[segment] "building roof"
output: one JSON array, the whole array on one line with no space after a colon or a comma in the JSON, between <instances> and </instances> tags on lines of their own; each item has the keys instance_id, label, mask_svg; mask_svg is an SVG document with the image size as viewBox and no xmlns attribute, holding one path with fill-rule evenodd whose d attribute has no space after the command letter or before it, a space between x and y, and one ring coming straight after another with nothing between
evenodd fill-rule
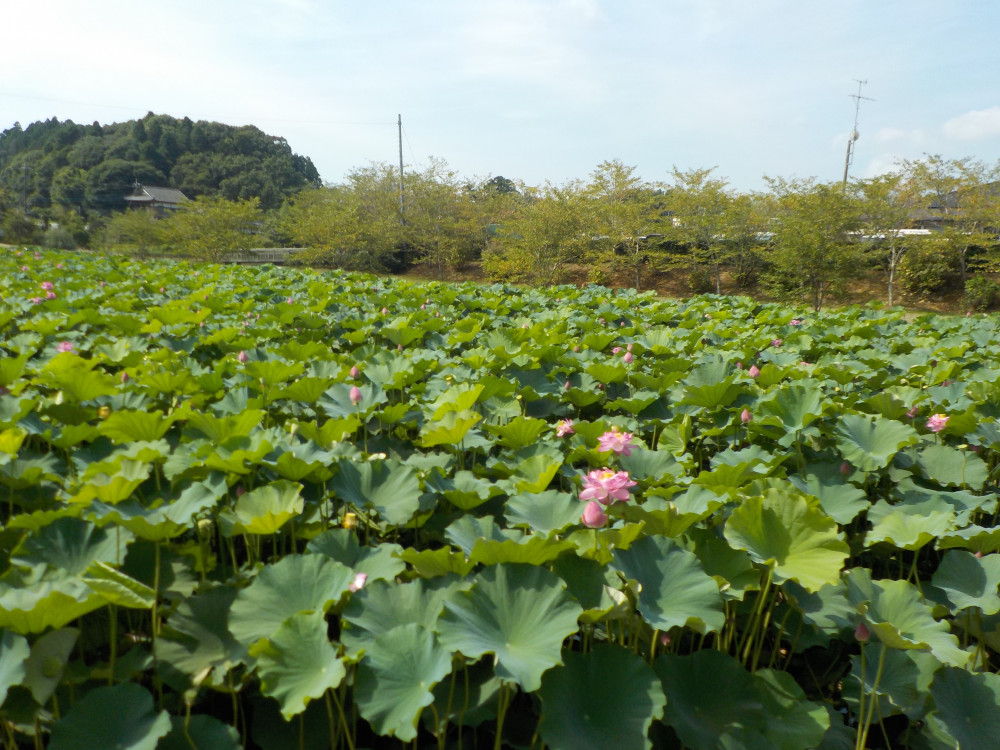
<instances>
[{"instance_id":1,"label":"building roof","mask_svg":"<svg viewBox=\"0 0 1000 750\"><path fill-rule=\"evenodd\" d=\"M125 200L132 203L143 204L152 204L171 205L176 206L189 200L180 190L171 188L148 186L137 184L134 192L131 196L127 196Z\"/></svg>"}]
</instances>

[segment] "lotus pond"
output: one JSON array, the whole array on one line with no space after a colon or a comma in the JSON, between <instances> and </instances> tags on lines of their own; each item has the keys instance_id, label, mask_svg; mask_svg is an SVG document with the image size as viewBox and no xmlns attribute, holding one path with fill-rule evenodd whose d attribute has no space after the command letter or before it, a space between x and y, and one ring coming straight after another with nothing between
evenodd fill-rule
<instances>
[{"instance_id":1,"label":"lotus pond","mask_svg":"<svg viewBox=\"0 0 1000 750\"><path fill-rule=\"evenodd\" d=\"M5 746L59 750L285 748L642 748L828 750L869 747L981 750L1000 747L1000 531L997 505L1000 398L1000 334L995 317L905 319L901 309L853 308L819 315L742 298L709 296L680 302L596 287L530 290L499 286L424 284L334 272L185 264L11 249L0 255L0 711Z\"/></svg>"}]
</instances>

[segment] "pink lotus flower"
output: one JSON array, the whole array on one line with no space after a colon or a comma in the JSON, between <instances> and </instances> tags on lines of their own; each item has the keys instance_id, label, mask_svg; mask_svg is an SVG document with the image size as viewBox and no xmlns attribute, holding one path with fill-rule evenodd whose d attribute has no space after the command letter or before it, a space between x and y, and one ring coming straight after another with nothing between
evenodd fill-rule
<instances>
[{"instance_id":1,"label":"pink lotus flower","mask_svg":"<svg viewBox=\"0 0 1000 750\"><path fill-rule=\"evenodd\" d=\"M241 363L246 363L248 360L248 356L244 350L241 350L237 356L238 361Z\"/></svg>"},{"instance_id":2,"label":"pink lotus flower","mask_svg":"<svg viewBox=\"0 0 1000 750\"><path fill-rule=\"evenodd\" d=\"M294 303L294 298L290 296L286 299L287 304L291 305L292 304Z\"/></svg>"},{"instance_id":3,"label":"pink lotus flower","mask_svg":"<svg viewBox=\"0 0 1000 750\"><path fill-rule=\"evenodd\" d=\"M356 405L360 403L363 397L361 390L356 386L352 386L349 392L349 398L352 404Z\"/></svg>"},{"instance_id":4,"label":"pink lotus flower","mask_svg":"<svg viewBox=\"0 0 1000 750\"><path fill-rule=\"evenodd\" d=\"M43 298L39 297L33 297L28 300L33 304L40 304L43 300Z\"/></svg>"},{"instance_id":5,"label":"pink lotus flower","mask_svg":"<svg viewBox=\"0 0 1000 750\"><path fill-rule=\"evenodd\" d=\"M802 324L802 320L797 318L795 318L791 320L789 324L793 326L798 326Z\"/></svg>"},{"instance_id":6,"label":"pink lotus flower","mask_svg":"<svg viewBox=\"0 0 1000 750\"><path fill-rule=\"evenodd\" d=\"M782 343L782 340L778 338L774 339L773 339L771 343L773 347L780 347Z\"/></svg>"},{"instance_id":7,"label":"pink lotus flower","mask_svg":"<svg viewBox=\"0 0 1000 750\"><path fill-rule=\"evenodd\" d=\"M558 437L574 434L574 423L572 419L564 419L558 421L556 425L556 433Z\"/></svg>"},{"instance_id":8,"label":"pink lotus flower","mask_svg":"<svg viewBox=\"0 0 1000 750\"><path fill-rule=\"evenodd\" d=\"M351 592L358 592L365 584L368 577L366 573L357 573L348 587Z\"/></svg>"},{"instance_id":9,"label":"pink lotus flower","mask_svg":"<svg viewBox=\"0 0 1000 750\"><path fill-rule=\"evenodd\" d=\"M850 475L852 471L852 467L850 463L843 461L840 467L840 473L845 476Z\"/></svg>"},{"instance_id":10,"label":"pink lotus flower","mask_svg":"<svg viewBox=\"0 0 1000 750\"><path fill-rule=\"evenodd\" d=\"M634 360L634 355L630 352L626 352L622 359L625 364L631 364Z\"/></svg>"},{"instance_id":11,"label":"pink lotus flower","mask_svg":"<svg viewBox=\"0 0 1000 750\"><path fill-rule=\"evenodd\" d=\"M752 365L746 373L752 378L757 378L760 374L760 370L755 366L757 365Z\"/></svg>"},{"instance_id":12,"label":"pink lotus flower","mask_svg":"<svg viewBox=\"0 0 1000 750\"><path fill-rule=\"evenodd\" d=\"M926 425L928 429L935 433L938 433L945 428L949 419L948 415L937 413L928 418Z\"/></svg>"},{"instance_id":13,"label":"pink lotus flower","mask_svg":"<svg viewBox=\"0 0 1000 750\"><path fill-rule=\"evenodd\" d=\"M633 438L633 434L620 431L616 426L613 426L610 431L606 432L599 436L599 451L610 451L627 456L631 456L631 442Z\"/></svg>"},{"instance_id":14,"label":"pink lotus flower","mask_svg":"<svg viewBox=\"0 0 1000 750\"><path fill-rule=\"evenodd\" d=\"M906 413L907 417L911 418L915 418L919 412L919 408L917 405L913 405Z\"/></svg>"},{"instance_id":15,"label":"pink lotus flower","mask_svg":"<svg viewBox=\"0 0 1000 750\"><path fill-rule=\"evenodd\" d=\"M746 424L750 422L752 418L751 412L745 407L740 414L741 423Z\"/></svg>"},{"instance_id":16,"label":"pink lotus flower","mask_svg":"<svg viewBox=\"0 0 1000 750\"><path fill-rule=\"evenodd\" d=\"M122 383L126 383L129 381L130 377L127 372L123 371L121 374L120 379Z\"/></svg>"},{"instance_id":17,"label":"pink lotus flower","mask_svg":"<svg viewBox=\"0 0 1000 750\"><path fill-rule=\"evenodd\" d=\"M619 354L617 353L621 352L622 348L618 346L617 346L612 349L612 353L615 354Z\"/></svg>"},{"instance_id":18,"label":"pink lotus flower","mask_svg":"<svg viewBox=\"0 0 1000 750\"><path fill-rule=\"evenodd\" d=\"M356 365L353 365L350 370L349 374L352 379L356 379L360 376L360 371Z\"/></svg>"},{"instance_id":19,"label":"pink lotus flower","mask_svg":"<svg viewBox=\"0 0 1000 750\"><path fill-rule=\"evenodd\" d=\"M63 341L58 344L56 348L57 352L63 353L68 352L74 352L74 346L72 342L67 341Z\"/></svg>"},{"instance_id":20,"label":"pink lotus flower","mask_svg":"<svg viewBox=\"0 0 1000 750\"><path fill-rule=\"evenodd\" d=\"M581 519L583 525L589 528L601 528L607 524L608 516L597 501L592 501L587 503L583 511Z\"/></svg>"},{"instance_id":21,"label":"pink lotus flower","mask_svg":"<svg viewBox=\"0 0 1000 750\"><path fill-rule=\"evenodd\" d=\"M54 291L48 291L45 298L49 300L54 299L55 299L57 295Z\"/></svg>"},{"instance_id":22,"label":"pink lotus flower","mask_svg":"<svg viewBox=\"0 0 1000 750\"><path fill-rule=\"evenodd\" d=\"M631 480L627 472L623 471L615 472L606 467L599 470L593 470L586 475L583 480L584 489L580 493L580 500L595 500L603 505L608 505L616 501L626 501L629 497L629 488L636 485L635 481Z\"/></svg>"},{"instance_id":23,"label":"pink lotus flower","mask_svg":"<svg viewBox=\"0 0 1000 750\"><path fill-rule=\"evenodd\" d=\"M49 281L44 281L46 282L41 282L40 287L43 290L51 290L54 288L54 284Z\"/></svg>"}]
</instances>

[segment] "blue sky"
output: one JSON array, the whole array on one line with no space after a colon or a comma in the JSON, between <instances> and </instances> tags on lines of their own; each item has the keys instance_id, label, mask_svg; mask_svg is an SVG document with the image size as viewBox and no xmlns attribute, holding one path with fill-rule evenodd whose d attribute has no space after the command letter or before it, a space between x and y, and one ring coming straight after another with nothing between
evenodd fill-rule
<instances>
[{"instance_id":1,"label":"blue sky","mask_svg":"<svg viewBox=\"0 0 1000 750\"><path fill-rule=\"evenodd\" d=\"M669 181L671 169L713 168L739 191L764 189L763 175L840 180L854 113L855 78L867 80L861 107L853 177L871 176L926 153L996 162L1000 153L1000 4L991 0L803 2L799 0L405 0L176 0L166 3L107 0L37 0L5 3L0 88L0 129L51 117L83 123L124 121L152 112L255 126L286 139L295 152L311 157L326 182L337 182L354 167L397 160L396 114L403 114L404 162L419 168L435 155L466 177L501 175L535 185L586 177L603 160L619 159L650 181Z\"/></svg>"}]
</instances>

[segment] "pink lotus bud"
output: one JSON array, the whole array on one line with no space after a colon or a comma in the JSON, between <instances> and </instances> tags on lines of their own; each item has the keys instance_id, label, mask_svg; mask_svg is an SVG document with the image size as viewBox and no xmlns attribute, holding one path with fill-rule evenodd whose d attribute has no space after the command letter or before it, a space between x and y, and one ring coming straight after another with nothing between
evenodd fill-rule
<instances>
[{"instance_id":1,"label":"pink lotus bud","mask_svg":"<svg viewBox=\"0 0 1000 750\"><path fill-rule=\"evenodd\" d=\"M741 361L738 361L736 364L736 369L741 370L743 369L743 365Z\"/></svg>"},{"instance_id":2,"label":"pink lotus bud","mask_svg":"<svg viewBox=\"0 0 1000 750\"><path fill-rule=\"evenodd\" d=\"M356 379L360 376L360 371L356 365L351 367L349 374L352 379Z\"/></svg>"},{"instance_id":3,"label":"pink lotus bud","mask_svg":"<svg viewBox=\"0 0 1000 750\"><path fill-rule=\"evenodd\" d=\"M601 505L596 501L589 501L585 507L581 519L583 525L589 528L600 528L606 525L608 518Z\"/></svg>"},{"instance_id":4,"label":"pink lotus bud","mask_svg":"<svg viewBox=\"0 0 1000 750\"><path fill-rule=\"evenodd\" d=\"M851 464L846 461L843 461L840 467L840 473L845 476L851 475L852 470Z\"/></svg>"},{"instance_id":5,"label":"pink lotus bud","mask_svg":"<svg viewBox=\"0 0 1000 750\"><path fill-rule=\"evenodd\" d=\"M290 296L286 299L287 304L291 305L292 304L294 303L294 298Z\"/></svg>"},{"instance_id":6,"label":"pink lotus bud","mask_svg":"<svg viewBox=\"0 0 1000 750\"><path fill-rule=\"evenodd\" d=\"M977 551L974 553L974 557L977 559L981 559L983 555L982 552L983 551Z\"/></svg>"},{"instance_id":7,"label":"pink lotus bud","mask_svg":"<svg viewBox=\"0 0 1000 750\"><path fill-rule=\"evenodd\" d=\"M570 390L572 386L570 380L567 379L564 384L564 390Z\"/></svg>"},{"instance_id":8,"label":"pink lotus bud","mask_svg":"<svg viewBox=\"0 0 1000 750\"><path fill-rule=\"evenodd\" d=\"M237 485L234 490L237 497L240 497L245 494L246 491L242 485Z\"/></svg>"},{"instance_id":9,"label":"pink lotus bud","mask_svg":"<svg viewBox=\"0 0 1000 750\"><path fill-rule=\"evenodd\" d=\"M782 339L774 338L771 343L773 347L780 347L782 343Z\"/></svg>"},{"instance_id":10,"label":"pink lotus bud","mask_svg":"<svg viewBox=\"0 0 1000 750\"><path fill-rule=\"evenodd\" d=\"M631 352L633 349L633 345L632 343L628 343L626 348L628 352Z\"/></svg>"},{"instance_id":11,"label":"pink lotus bud","mask_svg":"<svg viewBox=\"0 0 1000 750\"><path fill-rule=\"evenodd\" d=\"M351 402L356 405L360 403L363 397L361 390L356 386L352 386L349 393L349 397Z\"/></svg>"},{"instance_id":12,"label":"pink lotus bud","mask_svg":"<svg viewBox=\"0 0 1000 750\"><path fill-rule=\"evenodd\" d=\"M625 364L631 364L634 360L634 355L630 352L626 352L622 359Z\"/></svg>"},{"instance_id":13,"label":"pink lotus bud","mask_svg":"<svg viewBox=\"0 0 1000 750\"><path fill-rule=\"evenodd\" d=\"M617 346L613 348L612 351L613 354L617 354L622 351L622 348Z\"/></svg>"},{"instance_id":14,"label":"pink lotus bud","mask_svg":"<svg viewBox=\"0 0 1000 750\"><path fill-rule=\"evenodd\" d=\"M857 625L854 633L855 637L858 641L863 643L868 641L871 635L870 631L863 621Z\"/></svg>"},{"instance_id":15,"label":"pink lotus bud","mask_svg":"<svg viewBox=\"0 0 1000 750\"><path fill-rule=\"evenodd\" d=\"M746 424L750 422L752 418L751 412L745 407L740 414L741 423Z\"/></svg>"},{"instance_id":16,"label":"pink lotus bud","mask_svg":"<svg viewBox=\"0 0 1000 750\"><path fill-rule=\"evenodd\" d=\"M64 341L58 344L56 348L57 352L65 353L66 352L74 352L74 346L72 342Z\"/></svg>"},{"instance_id":17,"label":"pink lotus bud","mask_svg":"<svg viewBox=\"0 0 1000 750\"><path fill-rule=\"evenodd\" d=\"M381 314L384 315L385 315L388 313L388 309L385 307L384 306L381 310Z\"/></svg>"},{"instance_id":18,"label":"pink lotus bud","mask_svg":"<svg viewBox=\"0 0 1000 750\"><path fill-rule=\"evenodd\" d=\"M662 633L660 637L660 642L663 647L668 647L672 641L670 637L667 633Z\"/></svg>"},{"instance_id":19,"label":"pink lotus bud","mask_svg":"<svg viewBox=\"0 0 1000 750\"><path fill-rule=\"evenodd\" d=\"M760 375L760 370L753 364L748 371L748 375L752 378L756 378Z\"/></svg>"},{"instance_id":20,"label":"pink lotus bud","mask_svg":"<svg viewBox=\"0 0 1000 750\"><path fill-rule=\"evenodd\" d=\"M248 360L248 356L244 350L241 350L237 356L238 361L241 363L246 363Z\"/></svg>"},{"instance_id":21,"label":"pink lotus bud","mask_svg":"<svg viewBox=\"0 0 1000 750\"><path fill-rule=\"evenodd\" d=\"M919 407L914 404L905 414L911 419L916 417L919 412Z\"/></svg>"},{"instance_id":22,"label":"pink lotus bud","mask_svg":"<svg viewBox=\"0 0 1000 750\"><path fill-rule=\"evenodd\" d=\"M352 592L358 592L365 584L368 577L366 573L357 573L348 588Z\"/></svg>"},{"instance_id":23,"label":"pink lotus bud","mask_svg":"<svg viewBox=\"0 0 1000 750\"><path fill-rule=\"evenodd\" d=\"M122 383L127 383L130 379L130 378L127 372L123 371L122 370L120 378Z\"/></svg>"}]
</instances>

